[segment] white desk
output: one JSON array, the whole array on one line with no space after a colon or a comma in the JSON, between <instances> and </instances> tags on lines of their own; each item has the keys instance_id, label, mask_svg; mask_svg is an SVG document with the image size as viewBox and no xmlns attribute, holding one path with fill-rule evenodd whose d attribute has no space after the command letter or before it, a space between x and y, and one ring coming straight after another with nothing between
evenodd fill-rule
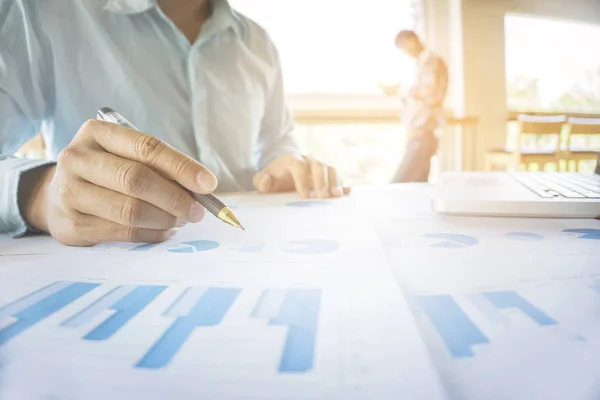
<instances>
[{"instance_id":1,"label":"white desk","mask_svg":"<svg viewBox=\"0 0 600 400\"><path fill-rule=\"evenodd\" d=\"M340 235L359 228L358 219L375 234L380 243L383 259L373 256L374 265L366 265L359 280L369 281L368 269L390 268L410 307L420 335L450 399L543 399L598 400L600 394L600 220L542 220L440 217L431 212L429 206L430 186L415 184L355 190L349 198L330 202L300 205L297 209L298 223L310 225L311 214L334 220L341 215L350 222L348 227L328 227ZM36 246L38 255L33 255L27 239L14 241L0 238L0 283L16 275L17 268L8 268L7 264L44 265L61 275L76 270L78 265L59 266L51 262L62 251L49 239ZM267 197L230 195L225 198L243 216L264 212L265 205L273 206L274 213L291 200L288 195ZM399 394L386 386L403 377L399 376L380 382L379 398L398 398ZM79 263L92 263L95 252L107 249L77 249ZM242 264L248 259L226 256L237 263L240 276L250 279L254 273ZM287 255L274 253L267 261L275 264L293 261ZM143 281L144 265L136 264L130 268L139 281ZM370 332L374 336L358 339L366 342L384 340L384 332ZM323 385L323 380L303 380L299 388ZM237 240L221 249L239 252L242 248ZM396 346L390 344L388 357L406 344L399 338ZM99 267L91 279L111 279ZM283 239L292 229L282 221L281 234ZM324 272L311 267L305 273L314 277ZM176 265L165 265L162 272L166 278ZM322 267L337 262L335 258L324 258ZM11 300L0 293L0 306ZM148 252L147 257L162 257L161 253ZM175 247L168 251L188 251L183 247ZM152 374L138 383L144 386ZM346 340L340 330L339 342ZM372 233L365 228L365 238ZM413 359L416 367L422 360ZM255 376L256 383L265 377ZM3 322L0 308L0 330ZM218 277L217 269L210 273Z\"/></svg>"}]
</instances>

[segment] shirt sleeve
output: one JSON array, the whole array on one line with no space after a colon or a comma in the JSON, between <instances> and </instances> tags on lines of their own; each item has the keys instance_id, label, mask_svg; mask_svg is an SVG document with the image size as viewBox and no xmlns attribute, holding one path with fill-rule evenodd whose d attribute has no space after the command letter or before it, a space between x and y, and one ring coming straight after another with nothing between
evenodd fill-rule
<instances>
[{"instance_id":1,"label":"shirt sleeve","mask_svg":"<svg viewBox=\"0 0 600 400\"><path fill-rule=\"evenodd\" d=\"M286 154L298 152L298 148L292 135L295 125L291 111L286 103L283 79L283 75L278 55L275 64L275 75L270 92L265 103L265 112L262 120L259 138L257 172L266 167L270 162Z\"/></svg>"},{"instance_id":2,"label":"shirt sleeve","mask_svg":"<svg viewBox=\"0 0 600 400\"><path fill-rule=\"evenodd\" d=\"M42 74L47 71L42 50L44 39L34 27L32 20L32 2L14 1L0 3L0 74L0 233L8 233L14 236L20 236L29 230L19 210L18 201L20 178L22 174L33 169L51 163L43 160L29 160L19 159L12 156L21 146L40 132L42 122L49 115L47 99L50 86L41 83L51 81Z\"/></svg>"}]
</instances>

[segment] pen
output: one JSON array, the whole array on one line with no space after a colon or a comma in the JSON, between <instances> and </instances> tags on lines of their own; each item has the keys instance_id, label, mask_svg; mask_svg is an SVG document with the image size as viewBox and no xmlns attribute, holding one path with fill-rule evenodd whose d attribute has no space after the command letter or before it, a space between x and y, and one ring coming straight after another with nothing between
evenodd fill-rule
<instances>
[{"instance_id":1,"label":"pen","mask_svg":"<svg viewBox=\"0 0 600 400\"><path fill-rule=\"evenodd\" d=\"M189 192L190 194L212 214L219 219L237 228L244 230L240 222L232 210L228 207L213 194L198 194ZM97 119L118 124L139 131L131 122L114 110L108 107L104 107L97 111Z\"/></svg>"}]
</instances>

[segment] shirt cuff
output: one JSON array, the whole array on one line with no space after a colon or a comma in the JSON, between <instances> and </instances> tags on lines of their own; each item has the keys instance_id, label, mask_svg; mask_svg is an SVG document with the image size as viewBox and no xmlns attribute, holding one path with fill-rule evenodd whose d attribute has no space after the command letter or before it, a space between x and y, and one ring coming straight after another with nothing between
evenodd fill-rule
<instances>
[{"instance_id":1,"label":"shirt cuff","mask_svg":"<svg viewBox=\"0 0 600 400\"><path fill-rule=\"evenodd\" d=\"M296 154L300 154L299 148L291 135L288 135L284 138L283 138L277 142L276 146L272 146L272 149L262 156L260 161L258 164L258 170L255 172L260 172L265 168L273 161L285 155L292 153Z\"/></svg>"},{"instance_id":2,"label":"shirt cuff","mask_svg":"<svg viewBox=\"0 0 600 400\"><path fill-rule=\"evenodd\" d=\"M14 238L20 237L28 233L37 233L38 231L33 228L26 222L21 213L18 200L19 186L22 175L27 172L45 166L55 164L55 162L46 160L32 160L9 157L0 157L0 233L7 233Z\"/></svg>"}]
</instances>

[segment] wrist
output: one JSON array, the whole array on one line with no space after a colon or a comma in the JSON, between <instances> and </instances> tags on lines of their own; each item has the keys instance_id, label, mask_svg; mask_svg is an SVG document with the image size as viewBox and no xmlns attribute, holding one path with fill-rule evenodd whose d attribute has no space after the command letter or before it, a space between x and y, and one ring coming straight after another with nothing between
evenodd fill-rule
<instances>
[{"instance_id":1,"label":"wrist","mask_svg":"<svg viewBox=\"0 0 600 400\"><path fill-rule=\"evenodd\" d=\"M48 232L48 228L46 220L46 213L47 205L46 198L48 186L54 175L56 165L51 165L33 169L24 173L20 176L18 195L19 207L21 214L26 222L34 229L44 232Z\"/></svg>"}]
</instances>

